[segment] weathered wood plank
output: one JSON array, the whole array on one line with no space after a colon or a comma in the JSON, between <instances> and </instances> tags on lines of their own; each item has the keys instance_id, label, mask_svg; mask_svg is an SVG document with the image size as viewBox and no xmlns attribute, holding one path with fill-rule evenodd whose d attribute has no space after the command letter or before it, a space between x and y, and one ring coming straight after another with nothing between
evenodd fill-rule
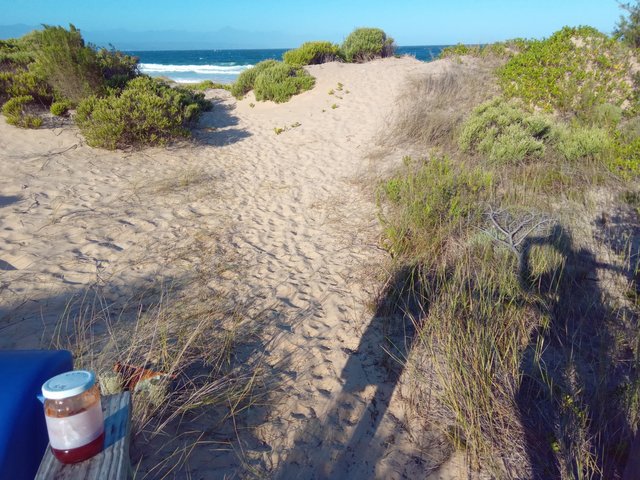
<instances>
[{"instance_id":1,"label":"weathered wood plank","mask_svg":"<svg viewBox=\"0 0 640 480\"><path fill-rule=\"evenodd\" d=\"M124 392L120 394L102 397L102 407L105 419L105 448L101 453L86 461L77 464L67 465L62 464L54 457L48 447L37 474L35 480L103 479L124 480L130 478L131 470L129 453L131 402L130 392Z\"/></svg>"}]
</instances>

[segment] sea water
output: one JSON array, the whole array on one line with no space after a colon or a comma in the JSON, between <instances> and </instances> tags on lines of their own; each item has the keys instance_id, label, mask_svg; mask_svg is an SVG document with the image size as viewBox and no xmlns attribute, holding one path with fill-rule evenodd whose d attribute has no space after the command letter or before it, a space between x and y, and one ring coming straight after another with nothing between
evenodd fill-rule
<instances>
[{"instance_id":1,"label":"sea water","mask_svg":"<svg viewBox=\"0 0 640 480\"><path fill-rule=\"evenodd\" d=\"M270 59L281 60L284 53L288 49L263 49L259 50L212 50L160 51L136 51L126 52L139 58L141 72L154 77L166 77L180 83L192 83L207 80L223 83L232 83L240 73L263 60ZM431 61L437 58L444 46L408 46L398 48L396 53L400 55L410 55L421 61Z\"/></svg>"}]
</instances>

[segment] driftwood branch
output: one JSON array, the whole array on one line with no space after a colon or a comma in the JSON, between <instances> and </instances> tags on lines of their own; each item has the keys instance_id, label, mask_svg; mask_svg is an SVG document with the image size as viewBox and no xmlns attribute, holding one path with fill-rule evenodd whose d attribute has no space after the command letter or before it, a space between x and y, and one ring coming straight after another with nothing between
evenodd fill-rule
<instances>
[{"instance_id":1,"label":"driftwood branch","mask_svg":"<svg viewBox=\"0 0 640 480\"><path fill-rule=\"evenodd\" d=\"M551 222L550 218L544 216L532 214L528 214L521 218L516 219L510 214L504 210L494 210L491 206L486 214L494 229L484 229L483 232L490 236L493 240L511 250L517 257L521 257L521 247L526 238L531 234Z\"/></svg>"}]
</instances>

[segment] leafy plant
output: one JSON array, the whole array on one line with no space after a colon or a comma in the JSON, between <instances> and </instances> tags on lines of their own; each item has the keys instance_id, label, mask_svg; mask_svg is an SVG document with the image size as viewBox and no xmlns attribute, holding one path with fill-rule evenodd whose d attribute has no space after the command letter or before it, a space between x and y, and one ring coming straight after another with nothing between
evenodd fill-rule
<instances>
[{"instance_id":1,"label":"leafy plant","mask_svg":"<svg viewBox=\"0 0 640 480\"><path fill-rule=\"evenodd\" d=\"M333 61L342 60L343 57L339 46L326 41L315 41L313 42L307 42L303 44L299 48L285 52L283 56L284 62L295 66L300 66L320 64Z\"/></svg>"},{"instance_id":2,"label":"leafy plant","mask_svg":"<svg viewBox=\"0 0 640 480\"><path fill-rule=\"evenodd\" d=\"M204 99L203 94L179 88L172 88L161 82L148 77L138 77L128 83L122 93L115 93L103 98L92 96L79 103L75 119L89 145L112 149L133 146L163 144L172 138L190 135L187 127L195 122L203 111L210 108L210 103Z\"/></svg>"},{"instance_id":3,"label":"leafy plant","mask_svg":"<svg viewBox=\"0 0 640 480\"><path fill-rule=\"evenodd\" d=\"M60 100L62 101L57 101L53 103L50 107L50 111L53 115L58 116L62 116L66 114L71 107L71 103L66 100Z\"/></svg>"},{"instance_id":4,"label":"leafy plant","mask_svg":"<svg viewBox=\"0 0 640 480\"><path fill-rule=\"evenodd\" d=\"M32 69L43 78L54 90L61 97L76 103L89 96L102 94L105 90L105 84L99 60L95 50L85 44L80 32L75 26L71 25L68 31L62 27L45 26L43 30L34 32L34 40L37 46L36 53L36 60Z\"/></svg>"},{"instance_id":5,"label":"leafy plant","mask_svg":"<svg viewBox=\"0 0 640 480\"><path fill-rule=\"evenodd\" d=\"M640 48L640 2L636 1L636 5L629 3L621 3L619 4L622 9L626 11L628 17L622 16L616 26L614 33L614 36L628 45L633 48Z\"/></svg>"},{"instance_id":6,"label":"leafy plant","mask_svg":"<svg viewBox=\"0 0 640 480\"><path fill-rule=\"evenodd\" d=\"M491 162L502 163L516 163L535 158L541 157L545 151L545 142L549 139L552 132L552 122L543 116L527 114L517 107L501 99L497 99L483 104L475 109L469 119L463 124L459 139L459 145L464 152L485 154Z\"/></svg>"},{"instance_id":7,"label":"leafy plant","mask_svg":"<svg viewBox=\"0 0 640 480\"><path fill-rule=\"evenodd\" d=\"M231 88L231 93L237 98L242 98L247 93L253 89L257 77L261 72L278 64L276 60L269 59L260 62L253 67L242 72L238 77L236 81Z\"/></svg>"},{"instance_id":8,"label":"leafy plant","mask_svg":"<svg viewBox=\"0 0 640 480\"><path fill-rule=\"evenodd\" d=\"M383 30L376 28L358 28L349 35L342 44L341 49L347 62L365 62L380 57L388 57L394 55L396 47L393 38L387 36Z\"/></svg>"},{"instance_id":9,"label":"leafy plant","mask_svg":"<svg viewBox=\"0 0 640 480\"><path fill-rule=\"evenodd\" d=\"M277 103L282 103L288 101L291 97L304 91L309 90L315 85L315 78L303 69L299 67L295 67L281 62L278 62L262 70L256 77L254 87L254 92L255 96L258 101L271 100Z\"/></svg>"},{"instance_id":10,"label":"leafy plant","mask_svg":"<svg viewBox=\"0 0 640 480\"><path fill-rule=\"evenodd\" d=\"M24 128L39 128L42 124L42 119L36 116L31 115L27 113L26 106L34 100L32 96L26 95L23 96L13 97L3 105L2 112L9 124Z\"/></svg>"},{"instance_id":11,"label":"leafy plant","mask_svg":"<svg viewBox=\"0 0 640 480\"><path fill-rule=\"evenodd\" d=\"M575 115L587 113L594 108L605 103L623 107L632 104L634 99L632 87L628 79L631 69L629 52L623 45L590 27L569 28L565 27L546 40L530 42L527 48L521 53L512 57L498 72L501 85L506 96L521 98L528 104L549 112L556 111Z\"/></svg>"}]
</instances>

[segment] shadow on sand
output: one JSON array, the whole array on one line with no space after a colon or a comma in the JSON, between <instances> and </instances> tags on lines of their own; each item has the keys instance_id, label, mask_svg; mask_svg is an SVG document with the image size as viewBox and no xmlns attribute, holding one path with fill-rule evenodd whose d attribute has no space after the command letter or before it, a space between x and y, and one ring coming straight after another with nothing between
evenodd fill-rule
<instances>
[{"instance_id":1,"label":"shadow on sand","mask_svg":"<svg viewBox=\"0 0 640 480\"><path fill-rule=\"evenodd\" d=\"M296 446L288 455L273 477L283 479L365 479L376 478L376 467L380 459L386 456L394 440L388 431L382 432L380 428L404 368L404 362L408 357L414 344L416 326L412 319L423 317L422 303L415 298L416 285L408 285L412 277L406 269L398 272L361 337L357 350L347 351L349 357L340 375L342 386L341 391L332 397L324 421L318 418L311 420L297 436Z\"/></svg>"},{"instance_id":2,"label":"shadow on sand","mask_svg":"<svg viewBox=\"0 0 640 480\"><path fill-rule=\"evenodd\" d=\"M233 114L235 106L224 102L223 99L214 98L210 100L214 106L211 111L203 113L197 127L193 132L194 138L199 144L214 146L224 146L237 143L247 138L252 135L246 129L236 128L239 123L238 117Z\"/></svg>"}]
</instances>

